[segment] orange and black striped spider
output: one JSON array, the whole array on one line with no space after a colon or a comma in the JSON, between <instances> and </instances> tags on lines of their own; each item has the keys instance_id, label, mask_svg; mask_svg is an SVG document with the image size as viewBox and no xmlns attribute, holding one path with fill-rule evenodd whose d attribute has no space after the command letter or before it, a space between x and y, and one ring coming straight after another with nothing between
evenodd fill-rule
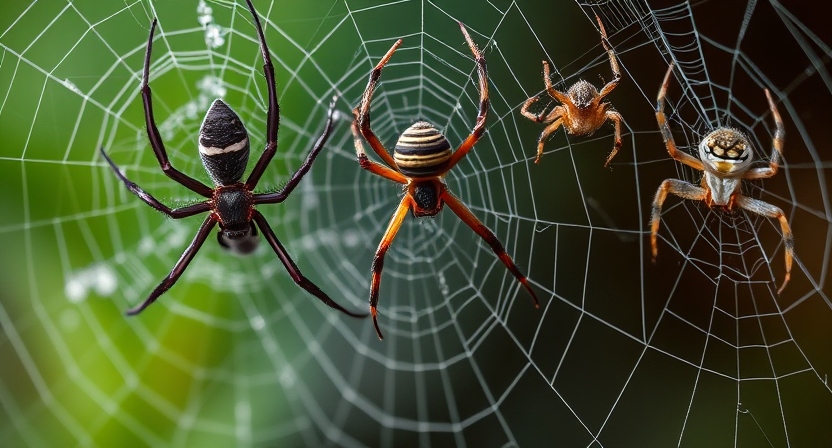
<instances>
[{"instance_id":1,"label":"orange and black striped spider","mask_svg":"<svg viewBox=\"0 0 832 448\"><path fill-rule=\"evenodd\" d=\"M613 73L613 79L602 88L600 92L591 84L584 80L580 80L571 86L566 93L562 93L553 87L550 77L550 69L547 61L543 60L544 80L548 95L561 103L548 113L544 110L537 114L529 113L529 109L538 99L537 95L530 98L522 105L521 113L532 121L547 123L538 140L537 155L534 162L538 164L543 154L545 140L562 125L569 134L584 136L590 135L600 128L607 120L612 120L615 126L615 140L613 149L606 159L604 166L606 168L622 146L621 131L622 116L614 110L609 102L601 102L605 97L614 90L621 80L620 69L614 52L610 47L604 26L597 14L596 19L600 27L602 45L607 52Z\"/></svg>"},{"instance_id":2,"label":"orange and black striped spider","mask_svg":"<svg viewBox=\"0 0 832 448\"><path fill-rule=\"evenodd\" d=\"M774 205L742 195L740 191L743 179L761 179L773 177L778 171L785 137L784 124L768 89L764 90L775 125L775 130L772 142L772 154L767 166L751 169L754 156L753 145L741 131L730 127L720 126L706 134L698 146L699 159L681 151L677 148L664 112L665 98L673 68L670 64L657 97L655 114L668 152L672 158L704 173L699 186L677 179L665 179L657 190L653 201L651 221L651 242L652 256L654 263L657 256L657 235L660 223L662 206L668 193L687 199L704 201L709 207L721 207L731 211L736 206L759 215L779 219L784 245L786 274L783 282L777 293L781 293L790 279L794 248L794 238L788 222L782 210Z\"/></svg>"},{"instance_id":3,"label":"orange and black striped spider","mask_svg":"<svg viewBox=\"0 0 832 448\"><path fill-rule=\"evenodd\" d=\"M442 133L429 123L420 121L407 128L400 137L391 156L373 132L370 123L370 106L373 93L381 74L382 69L402 42L399 38L372 71L360 105L354 110L355 118L352 129L358 162L362 168L384 178L404 185L404 195L390 222L373 259L370 298L370 310L379 340L383 338L377 320L378 295L385 254L403 222L409 209L414 217L435 216L440 212L445 204L466 224L486 242L508 269L527 290L538 307L539 302L525 277L511 259L494 233L478 220L472 212L455 196L449 191L443 177L468 153L484 132L489 105L486 62L462 23L458 23L477 63L480 95L479 111L473 131L456 150L452 152L450 144ZM385 162L386 166L369 160L364 150L359 133L363 136L378 156Z\"/></svg>"}]
</instances>

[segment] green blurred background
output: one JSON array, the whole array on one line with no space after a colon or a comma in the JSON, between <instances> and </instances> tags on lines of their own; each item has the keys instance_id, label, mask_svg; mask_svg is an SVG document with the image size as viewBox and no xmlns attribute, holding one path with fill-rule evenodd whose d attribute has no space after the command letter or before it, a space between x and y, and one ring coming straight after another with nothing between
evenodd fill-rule
<instances>
[{"instance_id":1,"label":"green blurred background","mask_svg":"<svg viewBox=\"0 0 832 448\"><path fill-rule=\"evenodd\" d=\"M399 36L406 40L385 72L374 105L374 128L387 146L415 119L431 119L456 143L467 135L477 112L473 64L455 21L464 21L488 58L492 105L487 135L448 178L448 184L499 237L532 281L543 302L537 311L485 245L447 211L432 221L408 218L387 258L380 307L384 342L377 341L370 322L341 317L295 286L266 244L249 258L226 255L210 237L178 284L142 315L127 319L122 312L143 299L176 262L201 219L167 220L124 190L96 152L103 146L130 178L167 204L186 204L199 199L163 175L147 143L138 85L150 22L160 18L150 72L156 118L175 167L209 184L197 155L195 136L209 102L219 95L240 114L252 135L253 160L264 143L266 90L254 30L246 5L227 1L123 2L9 1L0 4L0 328L0 437L3 446L446 446L823 446L830 433L832 312L826 285L832 232L829 193L832 87L829 82L830 33L812 7L796 2L649 3L660 12L650 15L646 4L626 2L478 1L429 2L255 1L276 66L281 115L279 152L260 184L261 190L276 189L298 167L323 124L326 103L337 93L342 119L311 173L286 203L260 208L306 275L348 309L365 309L373 251L399 198L397 188L357 168L347 122L372 66ZM651 264L645 233L651 195L664 177L699 178L668 160L654 122L653 101L668 60L668 44L688 77L671 85L671 118L681 146L690 146L712 120L725 120L748 131L766 156L771 131L761 86L775 90L787 125L786 166L776 178L752 185L749 193L784 208L794 228L799 261L784 296L773 294L771 279L783 279L781 234L769 220L707 211L704 206L668 200L658 264ZM610 125L586 140L555 133L540 166L531 164L540 127L518 115L521 102L542 90L540 59L552 61L559 89L581 78L598 85L611 76L591 12L600 14L621 60L625 79L609 98L626 119L624 147L609 171L600 168L612 144ZM211 46L199 18L219 26L222 44Z\"/></svg>"}]
</instances>

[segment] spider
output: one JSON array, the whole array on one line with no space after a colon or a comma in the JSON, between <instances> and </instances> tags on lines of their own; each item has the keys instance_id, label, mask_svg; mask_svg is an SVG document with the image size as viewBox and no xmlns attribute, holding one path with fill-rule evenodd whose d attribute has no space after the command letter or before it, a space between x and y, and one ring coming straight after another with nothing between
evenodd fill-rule
<instances>
[{"instance_id":1,"label":"spider","mask_svg":"<svg viewBox=\"0 0 832 448\"><path fill-rule=\"evenodd\" d=\"M657 256L657 234L660 223L661 208L668 193L687 199L704 201L709 207L721 207L731 211L736 206L759 215L779 219L785 248L785 278L777 293L781 293L789 281L794 249L794 239L788 222L781 209L768 203L745 196L740 193L743 179L760 179L773 177L777 173L785 136L784 124L768 89L764 90L775 125L775 130L772 143L773 150L768 166L750 169L754 155L753 146L747 137L737 129L722 126L710 131L698 145L699 159L677 149L674 139L664 113L665 96L674 66L671 62L657 97L656 118L668 152L672 158L704 173L699 186L677 179L665 179L656 192L652 207L651 226L651 240L652 256L654 263Z\"/></svg>"},{"instance_id":2,"label":"spider","mask_svg":"<svg viewBox=\"0 0 832 448\"><path fill-rule=\"evenodd\" d=\"M444 135L431 124L424 121L418 121L403 132L399 138L392 157L371 129L370 118L370 108L372 96L380 77L382 69L402 42L399 38L372 71L360 104L354 111L355 118L352 129L358 162L362 168L374 174L403 185L404 195L391 220L374 256L369 304L374 325L379 339L383 339L377 320L377 306L379 298L379 289L385 254L403 222L409 209L415 218L438 215L445 204L467 225L488 244L502 262L531 295L537 308L539 303L536 295L529 285L527 280L507 253L494 233L478 220L472 212L447 188L443 178L470 150L483 134L489 105L486 62L461 21L459 25L476 61L478 70L480 97L479 110L475 125L471 133L454 152ZM386 165L370 161L364 151L359 132Z\"/></svg>"},{"instance_id":3,"label":"spider","mask_svg":"<svg viewBox=\"0 0 832 448\"><path fill-rule=\"evenodd\" d=\"M340 306L303 275L286 250L279 241L265 218L254 206L260 204L281 203L287 198L308 171L332 131L335 97L330 104L325 129L314 145L307 158L282 189L271 193L254 193L253 190L276 152L279 120L279 107L276 94L274 70L259 19L250 0L246 2L254 19L264 63L264 72L268 85L267 146L244 184L241 180L248 161L250 145L247 131L237 114L220 99L216 99L210 107L200 127L198 148L202 163L215 184L214 189L177 170L171 165L153 115L151 90L148 83L153 38L157 20L152 22L145 55L141 91L149 140L163 172L170 178L192 191L209 199L196 204L172 209L160 202L126 177L101 147L101 153L115 173L128 189L151 207L176 220L206 212L210 212L199 228L195 237L167 276L141 304L127 311L127 315L136 315L153 303L178 280L215 225L219 223L218 242L224 248L236 254L248 254L255 250L259 242L258 227L296 284L329 306L351 316L363 318L367 315L353 313Z\"/></svg>"},{"instance_id":4,"label":"spider","mask_svg":"<svg viewBox=\"0 0 832 448\"><path fill-rule=\"evenodd\" d=\"M590 135L600 128L607 120L612 120L615 126L615 137L614 148L608 156L604 165L605 169L622 146L621 131L622 116L614 110L609 102L600 102L619 85L621 78L619 66L614 52L610 47L604 26L600 18L596 15L601 34L601 42L608 55L613 73L613 79L598 92L595 86L584 80L579 80L569 88L565 94L555 89L551 82L549 65L547 61L542 61L544 73L543 77L548 94L562 105L555 106L547 115L545 109L538 114L529 113L529 108L538 100L537 96L531 97L522 105L521 112L524 116L537 123L543 122L547 124L539 137L536 157L534 163L539 163L542 156L545 140L562 125L569 134L584 136Z\"/></svg>"}]
</instances>

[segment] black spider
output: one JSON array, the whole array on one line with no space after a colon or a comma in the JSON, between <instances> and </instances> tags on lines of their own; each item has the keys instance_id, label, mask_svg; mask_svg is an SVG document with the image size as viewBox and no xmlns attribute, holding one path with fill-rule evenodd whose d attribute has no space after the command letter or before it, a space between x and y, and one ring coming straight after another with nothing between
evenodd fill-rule
<instances>
[{"instance_id":1,"label":"black spider","mask_svg":"<svg viewBox=\"0 0 832 448\"><path fill-rule=\"evenodd\" d=\"M279 120L279 107L276 94L274 70L259 19L250 0L246 1L253 16L264 61L264 74L268 84L267 145L245 183L241 182L247 163L250 149L248 134L238 115L220 99L214 100L201 125L199 135L199 152L204 166L215 184L213 189L174 168L170 163L153 115L151 92L148 82L153 38L157 20L153 19L146 49L141 91L149 140L164 173L170 178L194 192L209 199L193 205L172 209L160 202L124 176L101 147L101 152L119 179L135 194L147 204L171 218L178 219L209 212L193 240L168 275L153 291L143 303L127 311L128 316L138 314L170 288L182 274L215 225L219 222L218 242L222 247L239 254L250 254L259 244L258 227L276 253L295 283L331 307L351 316L363 318L367 315L348 311L335 302L303 275L275 235L263 215L253 207L259 204L281 203L287 198L310 168L331 133L333 121L335 98L331 102L324 131L315 143L306 160L281 190L271 193L252 193L255 187L276 152Z\"/></svg>"}]
</instances>

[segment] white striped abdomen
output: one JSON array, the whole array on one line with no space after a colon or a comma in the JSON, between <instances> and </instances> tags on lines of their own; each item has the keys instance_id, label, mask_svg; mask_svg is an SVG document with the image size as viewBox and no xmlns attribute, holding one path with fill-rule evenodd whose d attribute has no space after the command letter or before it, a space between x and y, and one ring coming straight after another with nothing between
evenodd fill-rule
<instances>
[{"instance_id":1,"label":"white striped abdomen","mask_svg":"<svg viewBox=\"0 0 832 448\"><path fill-rule=\"evenodd\" d=\"M394 149L394 161L401 172L407 176L422 177L438 175L444 172L446 164L452 153L449 143L443 134L432 125L423 121L419 121L406 129L399 139Z\"/></svg>"}]
</instances>

